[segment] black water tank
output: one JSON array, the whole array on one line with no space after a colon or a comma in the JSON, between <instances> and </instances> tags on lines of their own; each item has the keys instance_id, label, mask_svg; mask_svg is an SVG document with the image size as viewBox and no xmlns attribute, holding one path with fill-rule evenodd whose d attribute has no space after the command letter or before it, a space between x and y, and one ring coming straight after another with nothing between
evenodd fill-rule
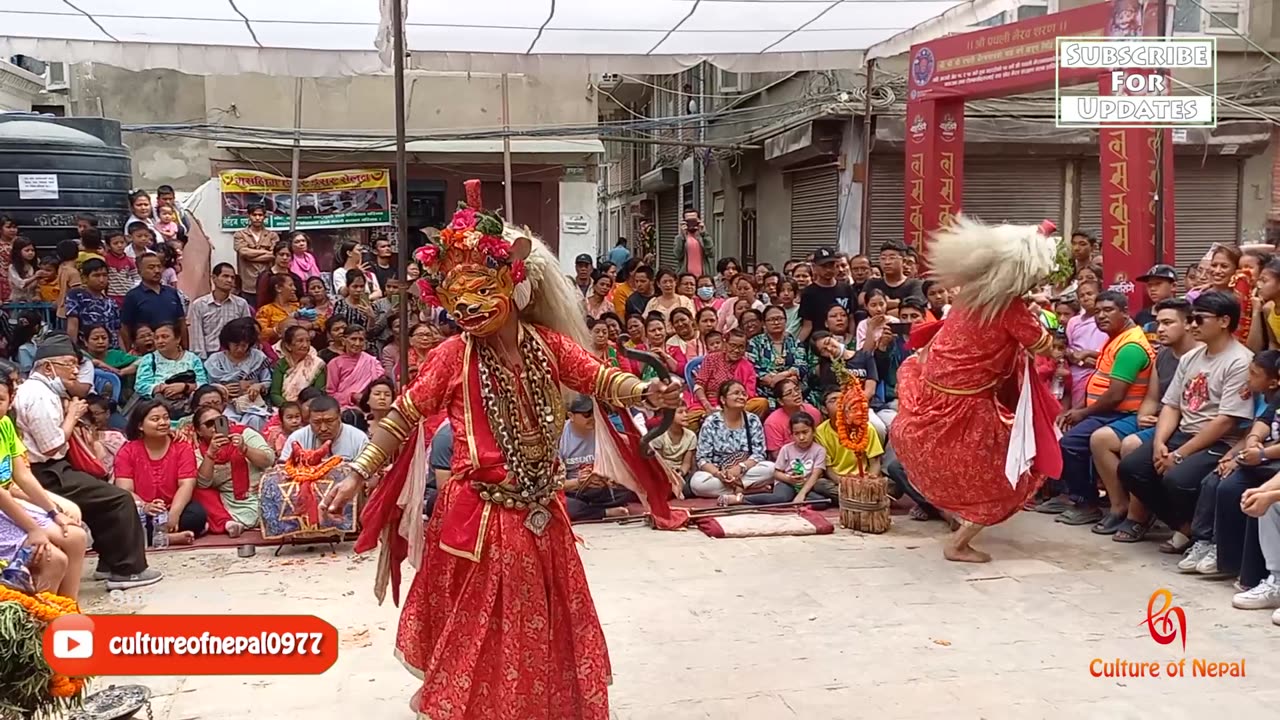
<instances>
[{"instance_id":1,"label":"black water tank","mask_svg":"<svg viewBox=\"0 0 1280 720\"><path fill-rule=\"evenodd\" d=\"M16 114L0 115L0 214L15 217L22 235L42 248L52 248L59 240L76 238L76 215L84 213L96 215L101 230L121 228L128 215L128 196L132 179L130 154L121 141L119 122L97 118L61 118ZM22 176L57 176L57 198L23 200L19 189Z\"/></svg>"}]
</instances>

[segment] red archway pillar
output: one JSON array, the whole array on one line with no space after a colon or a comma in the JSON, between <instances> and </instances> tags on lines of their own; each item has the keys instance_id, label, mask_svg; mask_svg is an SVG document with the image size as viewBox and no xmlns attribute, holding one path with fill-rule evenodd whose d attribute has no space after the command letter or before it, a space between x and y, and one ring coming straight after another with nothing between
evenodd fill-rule
<instances>
[{"instance_id":1,"label":"red archway pillar","mask_svg":"<svg viewBox=\"0 0 1280 720\"><path fill-rule=\"evenodd\" d=\"M962 210L964 166L964 118L965 102L963 98L942 98L922 101L910 101L907 106L905 187L906 201L905 244L923 250L931 232L944 225Z\"/></svg>"}]
</instances>

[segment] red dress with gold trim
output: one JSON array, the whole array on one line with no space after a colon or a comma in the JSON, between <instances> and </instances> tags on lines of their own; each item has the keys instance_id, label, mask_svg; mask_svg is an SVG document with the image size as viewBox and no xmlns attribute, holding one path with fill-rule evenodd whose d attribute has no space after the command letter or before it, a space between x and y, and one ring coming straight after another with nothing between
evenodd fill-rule
<instances>
[{"instance_id":1,"label":"red dress with gold trim","mask_svg":"<svg viewBox=\"0 0 1280 720\"><path fill-rule=\"evenodd\" d=\"M550 502L551 519L540 535L525 525L530 511L482 500L472 481L498 483L508 471L481 400L479 361L461 336L448 339L433 351L405 395L424 418L443 408L454 429L453 478L441 491L427 528L423 561L403 603L396 648L403 662L423 680L419 717L434 720L607 720L611 671L605 640L590 594L561 491ZM399 525L401 513L394 505L406 481L407 453L403 453L368 502L358 552L385 541L394 549L390 574L398 584L399 562L406 553L406 542L383 529ZM599 360L567 337L541 327L524 326L538 334L553 361L552 378L575 391L592 395L617 369L603 369ZM655 516L670 516L665 478L637 473L638 481L646 482L648 504ZM419 440L411 436L406 448Z\"/></svg>"},{"instance_id":2,"label":"red dress with gold trim","mask_svg":"<svg viewBox=\"0 0 1280 720\"><path fill-rule=\"evenodd\" d=\"M987 323L962 307L954 307L926 349L905 361L898 371L899 413L890 429L891 442L911 484L932 503L967 521L983 525L995 525L1019 510L1045 479L1036 467L1021 476L1015 488L1004 475L1013 418L1028 350L1040 350L1050 342L1050 336L1022 303L1016 302ZM1037 466L1042 466L1041 453L1061 459L1056 445L1042 447L1040 425L1053 419L1037 415Z\"/></svg>"}]
</instances>

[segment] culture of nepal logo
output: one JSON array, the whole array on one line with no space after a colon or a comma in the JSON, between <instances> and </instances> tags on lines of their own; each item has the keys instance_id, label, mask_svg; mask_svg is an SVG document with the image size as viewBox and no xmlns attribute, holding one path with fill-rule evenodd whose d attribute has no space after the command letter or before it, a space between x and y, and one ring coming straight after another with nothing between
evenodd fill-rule
<instances>
[{"instance_id":1,"label":"culture of nepal logo","mask_svg":"<svg viewBox=\"0 0 1280 720\"><path fill-rule=\"evenodd\" d=\"M1089 672L1093 677L1118 678L1176 678L1193 677L1216 678L1229 677L1242 678L1246 676L1246 662L1244 658L1237 660L1215 660L1185 656L1187 641L1187 614L1183 608L1174 604L1172 592L1165 588L1158 588L1148 599L1146 618L1139 624L1146 626L1150 638L1162 646L1170 646L1179 641L1184 654L1181 658L1164 662L1158 660L1117 658L1110 660L1095 658L1089 663Z\"/></svg>"}]
</instances>

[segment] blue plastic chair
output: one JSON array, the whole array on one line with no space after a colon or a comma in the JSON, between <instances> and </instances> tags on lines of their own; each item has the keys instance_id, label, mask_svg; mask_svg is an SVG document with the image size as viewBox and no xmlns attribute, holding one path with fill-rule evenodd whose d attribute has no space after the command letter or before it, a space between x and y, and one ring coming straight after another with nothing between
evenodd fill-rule
<instances>
[{"instance_id":1,"label":"blue plastic chair","mask_svg":"<svg viewBox=\"0 0 1280 720\"><path fill-rule=\"evenodd\" d=\"M96 394L103 395L103 389L110 384L110 393L109 398L114 405L118 405L120 400L123 382L121 377L115 373L98 368L94 368L94 376L93 389Z\"/></svg>"},{"instance_id":2,"label":"blue plastic chair","mask_svg":"<svg viewBox=\"0 0 1280 720\"><path fill-rule=\"evenodd\" d=\"M684 379L687 387L691 389L694 385L697 371L703 362L705 356L697 356L687 361L684 374Z\"/></svg>"}]
</instances>

